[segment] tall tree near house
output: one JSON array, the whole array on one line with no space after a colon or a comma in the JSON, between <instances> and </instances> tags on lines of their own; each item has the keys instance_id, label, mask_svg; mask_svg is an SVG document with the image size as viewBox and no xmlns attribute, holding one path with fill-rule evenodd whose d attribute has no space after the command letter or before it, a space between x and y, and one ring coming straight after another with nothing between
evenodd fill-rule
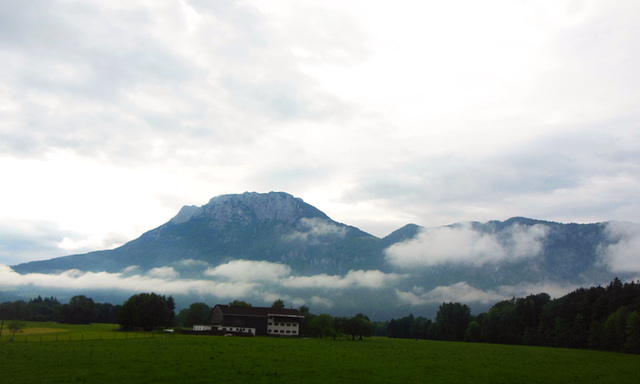
<instances>
[{"instance_id":1,"label":"tall tree near house","mask_svg":"<svg viewBox=\"0 0 640 384\"><path fill-rule=\"evenodd\" d=\"M271 308L278 309L283 309L285 308L285 304L283 300L281 299L277 299L272 303Z\"/></svg>"},{"instance_id":2,"label":"tall tree near house","mask_svg":"<svg viewBox=\"0 0 640 384\"><path fill-rule=\"evenodd\" d=\"M175 321L175 307L176 307L174 298L171 296L169 296L166 300L167 306L170 312L169 314L170 318L170 324L173 325L174 325Z\"/></svg>"},{"instance_id":3,"label":"tall tree near house","mask_svg":"<svg viewBox=\"0 0 640 384\"><path fill-rule=\"evenodd\" d=\"M472 320L469 307L463 304L449 302L451 303L442 303L436 315L436 320L434 324L435 335L437 339L452 341L462 341L469 324Z\"/></svg>"},{"instance_id":4,"label":"tall tree near house","mask_svg":"<svg viewBox=\"0 0 640 384\"><path fill-rule=\"evenodd\" d=\"M205 303L198 302L190 305L185 315L184 322L184 326L189 327L199 324L208 324L211 312L211 308Z\"/></svg>"},{"instance_id":5,"label":"tall tree near house","mask_svg":"<svg viewBox=\"0 0 640 384\"><path fill-rule=\"evenodd\" d=\"M142 328L146 331L150 331L157 327L161 327L172 326L172 314L167 303L167 298L153 293L142 293L131 296L123 305L118 315L118 322L122 329Z\"/></svg>"},{"instance_id":6,"label":"tall tree near house","mask_svg":"<svg viewBox=\"0 0 640 384\"><path fill-rule=\"evenodd\" d=\"M83 295L79 295L72 297L68 305L63 305L63 310L65 322L73 324L90 324L95 319L97 307L93 300Z\"/></svg>"},{"instance_id":7,"label":"tall tree near house","mask_svg":"<svg viewBox=\"0 0 640 384\"><path fill-rule=\"evenodd\" d=\"M237 299L232 302L229 303L230 306L242 306L249 307L253 306L249 303L241 300L237 300Z\"/></svg>"},{"instance_id":8,"label":"tall tree near house","mask_svg":"<svg viewBox=\"0 0 640 384\"><path fill-rule=\"evenodd\" d=\"M311 332L311 324L316 315L310 314L310 310L307 306L304 305L299 308L299 310L302 314L304 317L300 324L300 335L305 336L310 336Z\"/></svg>"},{"instance_id":9,"label":"tall tree near house","mask_svg":"<svg viewBox=\"0 0 640 384\"><path fill-rule=\"evenodd\" d=\"M326 314L320 314L311 319L310 330L311 336L316 337L333 337L336 332L334 328L334 319L330 315Z\"/></svg>"},{"instance_id":10,"label":"tall tree near house","mask_svg":"<svg viewBox=\"0 0 640 384\"><path fill-rule=\"evenodd\" d=\"M344 330L346 334L351 336L353 341L357 336L361 341L364 336L370 336L372 332L372 328L371 323L369 319L366 315L360 313L353 317L345 319L343 324Z\"/></svg>"},{"instance_id":11,"label":"tall tree near house","mask_svg":"<svg viewBox=\"0 0 640 384\"><path fill-rule=\"evenodd\" d=\"M640 312L634 311L628 315L627 320L626 338L625 347L628 352L635 353L640 353Z\"/></svg>"}]
</instances>

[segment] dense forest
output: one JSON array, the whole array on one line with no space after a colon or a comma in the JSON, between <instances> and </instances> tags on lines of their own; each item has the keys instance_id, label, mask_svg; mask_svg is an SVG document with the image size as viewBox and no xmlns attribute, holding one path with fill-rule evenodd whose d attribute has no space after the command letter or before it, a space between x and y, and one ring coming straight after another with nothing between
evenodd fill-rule
<instances>
[{"instance_id":1,"label":"dense forest","mask_svg":"<svg viewBox=\"0 0 640 384\"><path fill-rule=\"evenodd\" d=\"M43 298L39 296L26 302L22 300L18 300L14 302L6 302L0 303L0 319L5 320L40 321L53 321L63 323L77 324L100 323L115 323L119 312L122 307L121 305L113 305L109 303L95 303L92 299L82 295L78 295L71 298L68 304L61 304L55 297L47 297Z\"/></svg>"},{"instance_id":2,"label":"dense forest","mask_svg":"<svg viewBox=\"0 0 640 384\"><path fill-rule=\"evenodd\" d=\"M381 322L371 322L365 314L358 314L352 317L333 317L327 314L312 315L308 307L302 306L300 310L305 316L300 329L302 336L335 338L342 335L355 339L371 335L401 338L424 339L580 348L586 348L635 353L640 353L640 281L624 283L616 277L609 285L578 289L560 298L552 300L548 294L544 293L497 302L488 312L472 316L470 307L465 304L449 302L441 304L434 320L411 315L402 318ZM136 328L150 330L161 327L182 326L187 327L208 322L211 308L203 303L195 303L175 314L174 298L148 293L132 295L123 305L114 305L107 303L94 303L92 299L82 295L74 296L68 304L62 304L54 297L38 297L27 301L4 302L0 304L0 320L53 321L78 324L87 323L117 323L124 329ZM229 304L242 305L251 304L236 301ZM273 305L283 305L282 300L276 300Z\"/></svg>"},{"instance_id":3,"label":"dense forest","mask_svg":"<svg viewBox=\"0 0 640 384\"><path fill-rule=\"evenodd\" d=\"M634 353L640 353L640 281L623 283L616 277L607 287L581 288L557 299L551 300L549 295L545 293L502 301L494 305L488 312L472 316L469 306L458 303L443 303L439 308L435 321L411 315L406 317L385 322L375 323L375 334L395 338L408 338L529 345L598 349Z\"/></svg>"}]
</instances>

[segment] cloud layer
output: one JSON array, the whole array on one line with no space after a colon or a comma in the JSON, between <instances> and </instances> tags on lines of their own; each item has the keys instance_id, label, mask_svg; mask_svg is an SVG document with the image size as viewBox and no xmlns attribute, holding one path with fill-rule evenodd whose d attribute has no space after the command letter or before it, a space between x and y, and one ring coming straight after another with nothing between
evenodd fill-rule
<instances>
[{"instance_id":1,"label":"cloud layer","mask_svg":"<svg viewBox=\"0 0 640 384\"><path fill-rule=\"evenodd\" d=\"M409 291L396 290L397 299L413 306L418 306L432 304L439 304L445 302L459 302L471 304L475 303L490 304L516 297L524 297L531 294L547 293L554 298L560 297L578 288L580 285L572 284L546 283L524 283L513 286L500 286L494 289L484 290L473 287L466 282L462 281L446 286L438 286L430 290L426 291L423 287L415 286Z\"/></svg>"},{"instance_id":2,"label":"cloud layer","mask_svg":"<svg viewBox=\"0 0 640 384\"><path fill-rule=\"evenodd\" d=\"M215 195L248 191L283 190L303 198L332 217L382 237L409 222L431 227L470 220L485 221L518 215L563 222L635 221L640 213L640 161L638 120L640 52L637 45L639 4L632 1L598 2L553 1L519 2L461 0L453 3L399 1L391 8L385 2L283 1L204 2L195 0L79 2L78 1L4 1L0 5L0 162L5 187L0 192L1 261L8 264L115 246L167 221L184 205L201 205Z\"/></svg>"},{"instance_id":3,"label":"cloud layer","mask_svg":"<svg viewBox=\"0 0 640 384\"><path fill-rule=\"evenodd\" d=\"M483 265L508 261L515 261L539 255L542 250L543 241L548 232L548 228L541 224L530 226L523 226L515 224L497 233L487 233L473 228L472 223L467 223L457 226L444 227L423 230L415 237L404 242L395 244L386 249L386 259L389 263L403 268L426 267L448 264L461 264L479 267Z\"/></svg>"},{"instance_id":4,"label":"cloud layer","mask_svg":"<svg viewBox=\"0 0 640 384\"><path fill-rule=\"evenodd\" d=\"M34 273L22 275L15 272L8 266L0 265L0 287L7 289L28 286L32 286L41 289L56 289L74 290L80 292L90 290L103 290L107 291L116 290L135 293L153 291L160 294L182 294L213 295L226 298L246 296L255 288L256 284L247 282L224 282L208 280L186 279L178 279L175 272L169 267L156 268L143 275L136 274L132 275L126 275L122 273L92 272L85 272L77 270L70 270L57 274L46 274Z\"/></svg>"},{"instance_id":5,"label":"cloud layer","mask_svg":"<svg viewBox=\"0 0 640 384\"><path fill-rule=\"evenodd\" d=\"M290 266L263 261L234 260L227 263L205 269L200 277L192 278L184 278L176 268L167 266L155 268L143 273L138 266L131 266L119 273L95 272L85 272L78 270L70 270L57 274L48 274L34 273L20 275L5 265L0 265L0 290L12 290L31 286L37 290L70 290L79 292L94 291L116 291L133 293L144 291L152 291L162 294L183 295L203 297L213 300L222 299L253 298L268 303L279 298L298 305L313 304L325 308L331 308L334 304L332 297L339 297L351 290L362 289L374 292L389 288L402 280L406 276L374 270L351 270L344 276L323 274L306 276L292 275ZM187 259L174 265L191 268L196 264L200 269L206 265L201 262L197 263Z\"/></svg>"},{"instance_id":6,"label":"cloud layer","mask_svg":"<svg viewBox=\"0 0 640 384\"><path fill-rule=\"evenodd\" d=\"M346 234L347 230L346 227L336 225L330 221L319 218L302 218L299 222L300 230L295 232L287 237L288 240L297 240L306 241L310 238L315 239L322 237L332 237L343 238Z\"/></svg>"},{"instance_id":7,"label":"cloud layer","mask_svg":"<svg viewBox=\"0 0 640 384\"><path fill-rule=\"evenodd\" d=\"M605 263L610 266L613 272L621 273L640 272L640 225L626 222L611 222L607 224L608 244L601 247L601 251L603 255Z\"/></svg>"}]
</instances>

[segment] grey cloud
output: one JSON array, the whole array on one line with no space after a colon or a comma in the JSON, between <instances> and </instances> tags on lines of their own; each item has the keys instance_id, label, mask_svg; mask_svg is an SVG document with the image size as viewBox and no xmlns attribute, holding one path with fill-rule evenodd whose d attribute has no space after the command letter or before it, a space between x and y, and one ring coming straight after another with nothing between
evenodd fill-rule
<instances>
[{"instance_id":1,"label":"grey cloud","mask_svg":"<svg viewBox=\"0 0 640 384\"><path fill-rule=\"evenodd\" d=\"M389 208L413 213L416 222L436 219L436 224L446 224L442 218L449 217L451 221L487 220L518 215L545 219L560 220L580 215L594 221L611 219L607 214L626 215L630 221L640 210L640 204L634 187L640 184L640 154L635 145L638 134L633 127L632 117L618 120L604 121L576 130L550 134L511 148L504 148L500 154L420 155L399 155L399 160L391 166L384 166L360 171L353 188L343 194L341 201L348 204L369 200ZM588 202L582 197L587 191L592 194ZM602 126L610 126L609 130L603 131Z\"/></svg>"},{"instance_id":2,"label":"grey cloud","mask_svg":"<svg viewBox=\"0 0 640 384\"><path fill-rule=\"evenodd\" d=\"M146 117L132 106L127 104L126 95L136 90L139 84L162 84L163 88L192 101L192 105L197 108L198 102L176 85L176 81L188 83L202 73L187 60L170 51L145 30L151 26L145 11L101 8L96 4L79 7L62 3L44 2L38 6L29 1L2 13L12 20L0 33L5 49L3 54L8 64L0 77L2 84L10 86L10 96L19 107L10 114L17 123L7 125L3 133L5 150L10 153L40 156L53 148L71 149L88 155L95 155L97 151L120 154L125 144L135 138L131 133L154 129L157 122L151 114ZM177 121L186 116L172 116L172 120ZM136 151L140 152L141 146L137 146Z\"/></svg>"},{"instance_id":3,"label":"grey cloud","mask_svg":"<svg viewBox=\"0 0 640 384\"><path fill-rule=\"evenodd\" d=\"M7 113L0 148L4 153L22 157L39 157L54 149L70 150L87 157L100 157L117 164L129 166L138 162L164 162L169 160L201 164L205 155L209 164L236 163L246 158L244 151L257 142L270 120L319 119L344 115L352 107L320 87L297 66L304 59L291 54L292 45L306 47L313 51L316 46L305 39L298 41L272 24L267 15L248 5L193 2L193 7L205 17L194 31L188 32L187 18L180 2L156 4L150 7L131 5L126 7L104 4L73 4L54 2L23 2L10 4L5 1L0 32L1 56L5 65L0 76L0 94L6 86L5 98L14 102L17 108ZM338 39L327 37L322 49L361 46L356 42L364 36L353 32ZM313 36L326 35L302 23L298 28ZM323 50L316 59L339 60ZM183 148L189 148L200 155L190 156ZM323 22L337 23L335 18L327 17ZM349 54L355 58L361 54Z\"/></svg>"},{"instance_id":4,"label":"grey cloud","mask_svg":"<svg viewBox=\"0 0 640 384\"><path fill-rule=\"evenodd\" d=\"M310 302L312 305L327 308L332 308L334 304L330 299L318 296L314 296L310 298Z\"/></svg>"},{"instance_id":5,"label":"grey cloud","mask_svg":"<svg viewBox=\"0 0 640 384\"><path fill-rule=\"evenodd\" d=\"M307 100L288 84L277 83L265 83L261 84L251 83L247 83L234 77L223 78L221 83L228 91L235 105L239 108L249 108L271 116L277 119L290 119L299 117L308 114L309 105Z\"/></svg>"},{"instance_id":6,"label":"grey cloud","mask_svg":"<svg viewBox=\"0 0 640 384\"><path fill-rule=\"evenodd\" d=\"M210 264L206 262L201 260L188 259L184 259L175 263L176 266L185 267L196 267L201 268L206 266L210 266Z\"/></svg>"},{"instance_id":7,"label":"grey cloud","mask_svg":"<svg viewBox=\"0 0 640 384\"><path fill-rule=\"evenodd\" d=\"M65 237L77 237L80 235L72 231L63 230L55 223L44 221L13 220L9 221L5 220L0 222L0 256L5 263L17 263L47 258L42 255L48 256L54 254L63 255L65 251L59 247Z\"/></svg>"}]
</instances>

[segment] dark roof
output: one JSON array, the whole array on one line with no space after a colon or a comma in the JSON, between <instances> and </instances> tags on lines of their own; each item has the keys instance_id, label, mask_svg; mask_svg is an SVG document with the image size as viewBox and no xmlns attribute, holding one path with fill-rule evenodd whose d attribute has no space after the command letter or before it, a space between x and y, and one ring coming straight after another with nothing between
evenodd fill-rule
<instances>
[{"instance_id":1,"label":"dark roof","mask_svg":"<svg viewBox=\"0 0 640 384\"><path fill-rule=\"evenodd\" d=\"M237 306L231 306L227 304L217 304L215 307L219 308L223 314L227 315L248 316L253 316L266 317L270 315L293 317L305 317L298 309L290 309L284 308L280 309L267 307L259 307Z\"/></svg>"}]
</instances>

